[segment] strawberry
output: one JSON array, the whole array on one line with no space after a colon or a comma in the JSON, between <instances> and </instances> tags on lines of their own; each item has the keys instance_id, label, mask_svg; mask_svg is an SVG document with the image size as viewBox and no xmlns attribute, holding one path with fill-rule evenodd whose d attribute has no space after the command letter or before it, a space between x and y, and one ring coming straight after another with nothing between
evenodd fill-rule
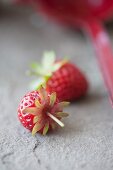
<instances>
[{"instance_id":1,"label":"strawberry","mask_svg":"<svg viewBox=\"0 0 113 170\"><path fill-rule=\"evenodd\" d=\"M55 56L54 52L46 52L45 54L44 52L44 57L42 61L42 63L40 66L38 63L34 63L31 65L31 69L30 74L37 75L35 76L42 77L32 83L33 87L31 88L35 89L33 88L37 89L42 83L45 84L46 88L46 90L50 92L50 93L55 91L57 93L57 97L58 97L60 101L65 101L63 100L69 101L73 101L77 99L78 99L86 94L88 87L88 83L84 75L75 65L71 63L67 60L66 59L57 61L55 60Z\"/></svg>"},{"instance_id":2,"label":"strawberry","mask_svg":"<svg viewBox=\"0 0 113 170\"><path fill-rule=\"evenodd\" d=\"M59 100L58 100L55 92L51 93L51 94L46 91L43 87L40 87L37 91L33 91L26 94L21 101L18 108L18 117L23 126L28 129L32 131L32 135L34 135L38 132L42 133L44 135L47 133L49 129L54 129L57 123L62 127L65 125L60 121L62 117L64 117L68 116L68 114L63 112L63 107L69 104L69 102L59 102Z\"/></svg>"}]
</instances>

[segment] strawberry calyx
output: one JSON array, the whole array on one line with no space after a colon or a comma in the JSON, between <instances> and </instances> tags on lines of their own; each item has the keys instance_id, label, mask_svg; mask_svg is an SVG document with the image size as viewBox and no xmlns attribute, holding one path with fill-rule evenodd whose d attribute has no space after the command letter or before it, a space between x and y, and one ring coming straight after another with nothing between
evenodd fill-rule
<instances>
[{"instance_id":1,"label":"strawberry calyx","mask_svg":"<svg viewBox=\"0 0 113 170\"><path fill-rule=\"evenodd\" d=\"M67 59L59 60L61 61L56 61L56 57L54 51L46 51L46 53L45 51L43 55L42 62L40 64L37 62L33 62L30 67L30 71L28 71L28 74L31 75L38 76L38 80L32 82L31 87L31 88L37 90L43 83L43 86L46 86L46 82L50 79L53 73L58 70L69 61Z\"/></svg>"},{"instance_id":2,"label":"strawberry calyx","mask_svg":"<svg viewBox=\"0 0 113 170\"><path fill-rule=\"evenodd\" d=\"M34 115L33 122L34 126L32 130L32 135L34 135L39 131L42 129L43 129L43 135L47 135L46 134L51 126L52 129L56 128L55 127L57 122L61 127L64 127L64 125L61 121L61 118L69 116L68 115L68 113L62 112L63 108L69 104L69 102L60 102L60 104L57 100L57 97L55 92L52 92L54 93L48 95L48 94L44 88L44 87L41 86L38 90L39 96L39 98L36 98L35 101L35 106L33 107L27 107L21 112L26 113L33 115ZM39 99L40 97L40 101Z\"/></svg>"}]
</instances>

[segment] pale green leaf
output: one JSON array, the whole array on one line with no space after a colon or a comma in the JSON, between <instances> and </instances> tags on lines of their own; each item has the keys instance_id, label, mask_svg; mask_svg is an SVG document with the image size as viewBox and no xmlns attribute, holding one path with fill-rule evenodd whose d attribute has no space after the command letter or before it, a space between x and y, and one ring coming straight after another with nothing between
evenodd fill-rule
<instances>
[{"instance_id":1,"label":"pale green leaf","mask_svg":"<svg viewBox=\"0 0 113 170\"><path fill-rule=\"evenodd\" d=\"M44 127L43 131L43 135L46 135L47 131L48 133L49 127L49 122L47 122Z\"/></svg>"},{"instance_id":2,"label":"pale green leaf","mask_svg":"<svg viewBox=\"0 0 113 170\"><path fill-rule=\"evenodd\" d=\"M36 70L37 70L37 67L39 67L39 63L37 62L32 62L30 65L31 69Z\"/></svg>"},{"instance_id":3,"label":"pale green leaf","mask_svg":"<svg viewBox=\"0 0 113 170\"><path fill-rule=\"evenodd\" d=\"M57 71L59 69L69 61L65 59L64 59L60 61L55 63L52 68L52 72Z\"/></svg>"},{"instance_id":4,"label":"pale green leaf","mask_svg":"<svg viewBox=\"0 0 113 170\"><path fill-rule=\"evenodd\" d=\"M31 72L35 73L34 74L34 75L38 75L42 76L45 75L45 70L44 70L42 65L36 62L35 62L31 64Z\"/></svg>"},{"instance_id":5,"label":"pale green leaf","mask_svg":"<svg viewBox=\"0 0 113 170\"><path fill-rule=\"evenodd\" d=\"M51 67L52 72L54 72L60 69L62 65L61 64L59 61L58 63L54 64L52 68Z\"/></svg>"},{"instance_id":6,"label":"pale green leaf","mask_svg":"<svg viewBox=\"0 0 113 170\"><path fill-rule=\"evenodd\" d=\"M50 70L50 69L53 65L55 61L55 55L54 51L46 51L43 56L42 63L44 69L45 67L45 70Z\"/></svg>"}]
</instances>

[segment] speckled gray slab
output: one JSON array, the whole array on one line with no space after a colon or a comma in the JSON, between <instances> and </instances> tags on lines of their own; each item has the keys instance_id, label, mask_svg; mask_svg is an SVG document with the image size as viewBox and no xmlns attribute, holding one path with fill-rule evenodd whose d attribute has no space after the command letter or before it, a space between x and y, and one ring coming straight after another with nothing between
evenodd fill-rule
<instances>
[{"instance_id":1,"label":"speckled gray slab","mask_svg":"<svg viewBox=\"0 0 113 170\"><path fill-rule=\"evenodd\" d=\"M38 16L33 16L32 12L28 12L28 10L23 9L21 12L13 7L4 12L0 18L0 170L26 170L30 169L37 170L83 170L113 170L113 111L109 102L106 90L103 83L90 43L88 44L87 39L79 32L60 27L51 23L47 20L43 20ZM64 120L65 125L64 129L58 129L53 133L51 133L44 137L38 134L34 137L32 137L30 132L23 128L20 124L17 117L17 107L21 97L29 90L28 85L31 79L24 74L28 67L29 63L33 60L37 60L41 58L43 50L51 50L51 49L56 51L58 56L70 56L71 60L79 66L84 71L88 78L90 83L90 88L89 95L82 100L71 105L67 110L71 114L68 118ZM111 30L110 32L111 40L113 40L113 35Z\"/></svg>"}]
</instances>

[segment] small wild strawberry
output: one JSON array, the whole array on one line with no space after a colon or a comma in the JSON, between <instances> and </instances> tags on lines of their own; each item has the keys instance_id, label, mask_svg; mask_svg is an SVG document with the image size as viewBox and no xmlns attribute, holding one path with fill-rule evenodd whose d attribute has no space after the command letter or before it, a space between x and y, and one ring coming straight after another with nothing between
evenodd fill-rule
<instances>
[{"instance_id":1,"label":"small wild strawberry","mask_svg":"<svg viewBox=\"0 0 113 170\"><path fill-rule=\"evenodd\" d=\"M65 125L61 122L61 118L64 117L68 116L68 114L63 112L63 107L69 104L69 102L59 102L59 100L58 100L55 92L51 93L51 94L46 91L43 87L40 87L37 91L33 91L26 94L21 101L18 108L18 117L20 121L23 125L26 128L32 131L32 135L34 135L38 132L42 133L44 136L48 131L50 129L54 129L56 125L57 124L58 124L62 127Z\"/></svg>"},{"instance_id":2,"label":"small wild strawberry","mask_svg":"<svg viewBox=\"0 0 113 170\"><path fill-rule=\"evenodd\" d=\"M54 92L54 90L57 94L57 98L58 97L60 101L65 101L63 100L69 101L73 101L77 99L78 99L86 94L88 87L88 83L84 75L75 65L71 63L67 60L66 59L57 61L55 58L55 56L54 52L47 52L45 53L41 64L37 63L33 63L31 66L31 71L30 73L37 76L38 77L36 81L34 82L33 83L33 89L37 89L42 83L45 84L46 90L50 92Z\"/></svg>"}]
</instances>

